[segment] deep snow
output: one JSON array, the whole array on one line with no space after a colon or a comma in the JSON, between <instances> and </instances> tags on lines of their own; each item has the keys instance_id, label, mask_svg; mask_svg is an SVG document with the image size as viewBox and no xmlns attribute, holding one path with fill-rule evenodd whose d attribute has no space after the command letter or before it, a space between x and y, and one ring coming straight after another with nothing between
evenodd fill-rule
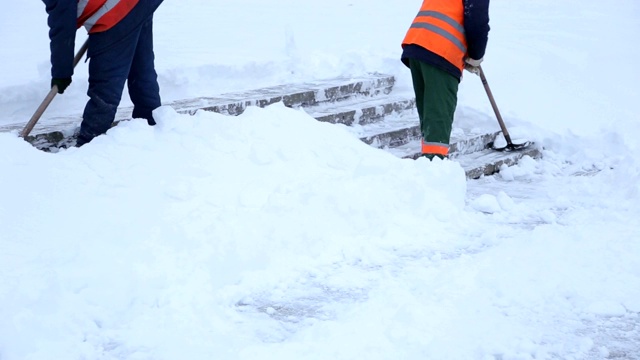
<instances>
[{"instance_id":1,"label":"deep snow","mask_svg":"<svg viewBox=\"0 0 640 360\"><path fill-rule=\"evenodd\" d=\"M638 91L639 73L634 64L640 52L633 44L640 33L640 5L634 0L621 0L606 8L598 1L494 0L491 6L492 30L484 69L512 132L533 138L545 147L543 160L526 159L496 176L468 182L458 163L401 160L361 143L345 128L316 122L303 112L276 105L263 109L251 108L238 118L200 112L195 116L178 115L166 106L157 111L159 125L151 128L139 121L126 122L84 147L51 154L38 151L12 133L0 133L0 359L640 359L640 192ZM276 4L247 0L221 5L201 0L163 3L155 18L157 62L164 101L372 71L395 74L398 92L411 91L408 73L399 62L399 43L420 4L414 1L329 1L310 3L282 0ZM43 98L49 80L46 18L42 2L17 2L1 13L0 125L24 123ZM78 115L86 100L86 64L80 65L69 91L55 99L46 116ZM460 87L460 107L492 114L479 80L468 74Z\"/></svg>"}]
</instances>

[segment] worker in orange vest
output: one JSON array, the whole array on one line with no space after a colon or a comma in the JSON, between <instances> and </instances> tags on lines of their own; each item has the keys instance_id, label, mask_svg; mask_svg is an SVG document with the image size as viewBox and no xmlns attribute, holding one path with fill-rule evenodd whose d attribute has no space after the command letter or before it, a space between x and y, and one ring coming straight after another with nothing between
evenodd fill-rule
<instances>
[{"instance_id":1,"label":"worker in orange vest","mask_svg":"<svg viewBox=\"0 0 640 360\"><path fill-rule=\"evenodd\" d=\"M51 86L56 85L61 95L72 81L75 37L77 28L84 26L89 34L88 59L89 57L89 85L87 94L89 99L83 114L83 120L78 135L77 146L81 146L91 141L94 137L105 133L112 125L126 82L128 86L129 94L134 106L132 117L146 119L149 125L156 125L151 112L161 105L157 75L154 64L152 25L153 14L163 0L44 0L48 17L51 57Z\"/></svg>"},{"instance_id":2,"label":"worker in orange vest","mask_svg":"<svg viewBox=\"0 0 640 360\"><path fill-rule=\"evenodd\" d=\"M448 154L451 130L457 101L458 86L464 69L476 74L480 73L478 67L483 59L488 39L489 28L489 0L423 0L422 6L406 35L402 43L402 62L409 67L411 71L422 135L422 155L431 159L435 157L445 158Z\"/></svg>"}]
</instances>

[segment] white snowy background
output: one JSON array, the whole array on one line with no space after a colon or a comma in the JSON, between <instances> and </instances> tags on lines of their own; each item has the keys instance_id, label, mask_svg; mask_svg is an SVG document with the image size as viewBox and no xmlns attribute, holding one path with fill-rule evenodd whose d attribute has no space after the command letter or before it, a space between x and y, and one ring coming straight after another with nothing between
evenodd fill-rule
<instances>
[{"instance_id":1,"label":"white snowy background","mask_svg":"<svg viewBox=\"0 0 640 360\"><path fill-rule=\"evenodd\" d=\"M40 152L11 132L0 133L0 359L504 359L640 359L640 117L638 113L640 2L633 0L597 1L593 0L492 0L491 31L484 67L501 110L517 135L535 140L545 148L543 160L527 159L495 176L468 182L460 165L452 161L403 160L364 144L343 127L319 123L304 113L278 104L265 109L251 108L237 118L203 112L191 117L160 108L157 127L137 121L126 122L82 148L53 154ZM411 92L409 72L399 61L401 41L421 2L408 0L238 1L185 0L164 2L155 15L156 60L163 102L311 80L378 72L396 75L396 92ZM0 125L25 124L49 89L49 55L45 8L40 1L16 1L4 4L0 17ZM80 63L69 90L54 100L44 117L79 116L86 101L86 67ZM479 79L467 74L460 87L459 106L493 116ZM81 29L77 46L87 37Z\"/></svg>"}]
</instances>

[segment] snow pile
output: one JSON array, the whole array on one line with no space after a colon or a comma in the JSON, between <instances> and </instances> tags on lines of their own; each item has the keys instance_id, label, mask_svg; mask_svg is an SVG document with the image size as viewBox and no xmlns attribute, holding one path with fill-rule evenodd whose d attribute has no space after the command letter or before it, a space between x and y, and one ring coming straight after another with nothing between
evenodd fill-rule
<instances>
[{"instance_id":1,"label":"snow pile","mask_svg":"<svg viewBox=\"0 0 640 360\"><path fill-rule=\"evenodd\" d=\"M148 347L171 359L171 351L192 341L195 331L212 331L215 345L234 343L229 327L237 316L230 313L236 302L283 279L338 262L376 263L386 249L437 240L441 225L463 211L466 186L464 172L457 163L402 160L360 142L343 129L316 121L304 113L277 105L265 109L249 108L242 116L232 117L200 112L196 116L178 115L170 107L157 110L158 126L150 127L143 121L132 121L119 126L80 149L72 149L55 154L42 153L9 134L0 134L0 167L7 176L0 178L2 248L3 253L0 319L1 358L18 359L30 354L33 359L76 358L101 348L115 356L133 357L137 349Z\"/></svg>"}]
</instances>

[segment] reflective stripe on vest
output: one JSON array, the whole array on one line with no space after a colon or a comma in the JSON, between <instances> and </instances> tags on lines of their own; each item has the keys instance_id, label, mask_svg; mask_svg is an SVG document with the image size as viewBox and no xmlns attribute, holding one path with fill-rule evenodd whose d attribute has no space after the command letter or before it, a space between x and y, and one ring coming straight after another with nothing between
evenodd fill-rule
<instances>
[{"instance_id":1,"label":"reflective stripe on vest","mask_svg":"<svg viewBox=\"0 0 640 360\"><path fill-rule=\"evenodd\" d=\"M423 155L426 154L435 154L445 156L447 156L449 151L449 146L448 144L432 142L426 142L422 139L422 147L421 151Z\"/></svg>"},{"instance_id":2,"label":"reflective stripe on vest","mask_svg":"<svg viewBox=\"0 0 640 360\"><path fill-rule=\"evenodd\" d=\"M467 52L467 46L463 23L464 23L464 6L462 0L425 0L421 9L415 19L403 41L402 45L416 44L441 56L462 71L464 68L464 58Z\"/></svg>"},{"instance_id":3,"label":"reflective stripe on vest","mask_svg":"<svg viewBox=\"0 0 640 360\"><path fill-rule=\"evenodd\" d=\"M128 14L138 2L138 0L78 0L77 27L84 25L89 33L93 33L105 31L114 26Z\"/></svg>"}]
</instances>

